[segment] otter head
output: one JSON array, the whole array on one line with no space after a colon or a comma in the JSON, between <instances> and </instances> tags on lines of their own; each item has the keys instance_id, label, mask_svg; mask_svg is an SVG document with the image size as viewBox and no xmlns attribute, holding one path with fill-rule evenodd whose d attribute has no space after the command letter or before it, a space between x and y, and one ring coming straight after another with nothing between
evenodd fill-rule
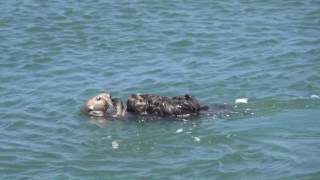
<instances>
[{"instance_id":1,"label":"otter head","mask_svg":"<svg viewBox=\"0 0 320 180\"><path fill-rule=\"evenodd\" d=\"M97 116L101 116L108 110L109 106L113 106L112 105L111 95L108 93L101 93L97 95L92 97L89 100L88 99L84 105L84 110L90 115Z\"/></svg>"},{"instance_id":2,"label":"otter head","mask_svg":"<svg viewBox=\"0 0 320 180\"><path fill-rule=\"evenodd\" d=\"M138 94L133 94L128 97L127 106L127 111L130 112L138 114L146 114L147 107L148 105L147 100L148 99L143 96Z\"/></svg>"}]
</instances>

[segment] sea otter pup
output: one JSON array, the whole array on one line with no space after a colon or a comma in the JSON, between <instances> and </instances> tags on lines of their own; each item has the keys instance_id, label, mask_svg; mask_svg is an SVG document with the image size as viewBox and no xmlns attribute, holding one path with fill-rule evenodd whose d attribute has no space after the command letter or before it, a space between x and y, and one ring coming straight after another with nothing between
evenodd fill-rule
<instances>
[{"instance_id":1,"label":"sea otter pup","mask_svg":"<svg viewBox=\"0 0 320 180\"><path fill-rule=\"evenodd\" d=\"M111 96L109 93L101 93L97 95L92 97L88 100L85 103L82 108L82 111L87 114L91 116L105 116L106 113L109 107L109 106L113 106Z\"/></svg>"},{"instance_id":2,"label":"sea otter pup","mask_svg":"<svg viewBox=\"0 0 320 180\"><path fill-rule=\"evenodd\" d=\"M149 115L163 117L187 117L198 116L201 110L208 110L208 106L200 106L199 102L192 96L188 94L182 96L178 96L170 98L169 97L149 94L145 94L141 95L137 94L133 94L128 97L127 106L127 112L130 112L134 114L143 115Z\"/></svg>"}]
</instances>

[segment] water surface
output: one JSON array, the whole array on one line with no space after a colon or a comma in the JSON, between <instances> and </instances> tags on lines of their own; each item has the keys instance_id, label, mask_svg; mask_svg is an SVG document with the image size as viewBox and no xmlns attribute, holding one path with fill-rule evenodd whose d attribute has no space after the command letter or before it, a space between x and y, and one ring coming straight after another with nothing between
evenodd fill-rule
<instances>
[{"instance_id":1,"label":"water surface","mask_svg":"<svg viewBox=\"0 0 320 180\"><path fill-rule=\"evenodd\" d=\"M165 179L169 177L173 179L320 179L320 110L320 4L318 0L264 1L246 1L238 0L222 2L205 0L197 1L97 1L89 0L75 1L5 0L0 2L0 170L0 179ZM222 118L206 117L187 122L162 122L110 121L100 124L81 114L79 108L85 100L103 90L110 92L115 96L125 99L131 93L151 93L173 96L190 93L197 97L203 104L213 105L226 103L233 106L236 98L249 97L249 103L241 107L255 113L247 116Z\"/></svg>"}]
</instances>

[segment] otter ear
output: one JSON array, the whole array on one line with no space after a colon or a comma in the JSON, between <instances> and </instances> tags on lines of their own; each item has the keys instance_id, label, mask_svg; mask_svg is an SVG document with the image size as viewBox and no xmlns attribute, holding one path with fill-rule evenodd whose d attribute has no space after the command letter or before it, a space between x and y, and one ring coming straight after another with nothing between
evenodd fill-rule
<instances>
[{"instance_id":1,"label":"otter ear","mask_svg":"<svg viewBox=\"0 0 320 180\"><path fill-rule=\"evenodd\" d=\"M185 94L185 98L188 99L191 97L189 94Z\"/></svg>"},{"instance_id":2,"label":"otter ear","mask_svg":"<svg viewBox=\"0 0 320 180\"><path fill-rule=\"evenodd\" d=\"M101 99L102 99L108 102L111 102L111 98L112 100L111 94L107 93L104 93L100 95Z\"/></svg>"}]
</instances>

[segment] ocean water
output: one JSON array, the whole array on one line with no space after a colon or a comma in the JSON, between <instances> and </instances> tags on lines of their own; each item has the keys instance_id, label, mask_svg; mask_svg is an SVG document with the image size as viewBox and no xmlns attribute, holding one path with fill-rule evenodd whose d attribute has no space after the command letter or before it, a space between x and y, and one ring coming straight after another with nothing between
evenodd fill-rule
<instances>
[{"instance_id":1,"label":"ocean water","mask_svg":"<svg viewBox=\"0 0 320 180\"><path fill-rule=\"evenodd\" d=\"M34 0L1 0L0 8L0 179L320 179L320 4L319 0L261 1L232 0L228 1L192 0L152 1L54 0L50 1ZM90 118L80 113L80 108L85 100L102 91L107 91L125 100L130 93L151 93L172 96L190 93L197 97L203 105L225 104L233 106L236 98L245 97L249 99L247 104L237 105L253 113L241 116L217 117L203 117L185 122L149 122L109 120L103 121Z\"/></svg>"}]
</instances>

